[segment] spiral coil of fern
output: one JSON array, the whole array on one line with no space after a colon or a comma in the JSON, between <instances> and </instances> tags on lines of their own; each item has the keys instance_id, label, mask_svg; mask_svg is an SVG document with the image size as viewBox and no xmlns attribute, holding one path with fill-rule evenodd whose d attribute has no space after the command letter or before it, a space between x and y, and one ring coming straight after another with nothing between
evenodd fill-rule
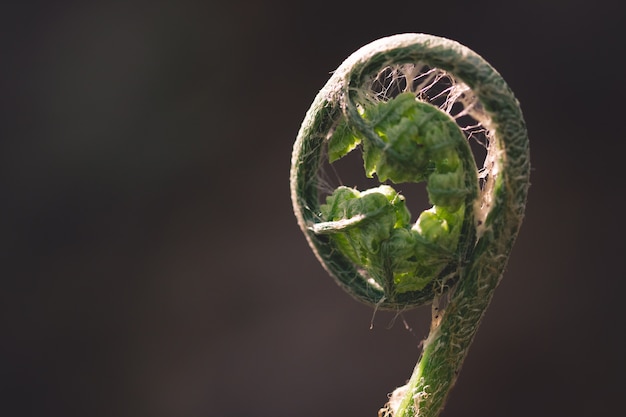
<instances>
[{"instance_id":1,"label":"spiral coil of fern","mask_svg":"<svg viewBox=\"0 0 626 417\"><path fill-rule=\"evenodd\" d=\"M398 416L435 416L439 414L454 383L484 313L501 278L522 221L528 192L530 167L528 138L521 110L512 92L500 75L479 55L454 41L425 34L401 34L377 40L355 52L338 68L316 97L303 122L294 145L290 179L292 202L298 223L316 256L341 287L359 300L379 308L400 309L431 303L446 308L435 315L419 361L408 384L395 392L385 412ZM429 237L418 222L412 227L396 220L404 215L398 205L397 196L382 189L372 191L389 198L368 198L377 203L370 203L359 193L331 196L321 202L319 171L331 145L340 144L336 158L361 145L367 175L376 172L381 179L417 181L426 180L430 189L438 188L445 173L438 168L444 158L435 154L436 144L424 144L422 138L428 135L428 126L418 128L407 142L404 131L397 134L397 141L393 142L394 127L377 122L376 109L386 104L374 103L378 93L371 93L372 81L389 68L399 68L406 73L416 70L418 64L441 72L463 87L457 90L465 112L480 122L488 140L488 150L480 181L475 161L467 144L456 144L446 160L458 157L464 169L454 176L457 185L461 177L463 201L451 208L437 202L436 192L428 190L434 213L443 206L438 223L457 231L456 240L443 246ZM395 235L412 236L410 242L427 240L425 245L438 246L437 254L446 250L454 255L432 261L439 267L424 271L423 252L411 242L409 249L396 244ZM407 75L403 89L415 95L411 109L392 119L400 123L416 124L416 117L430 110L421 104L419 91L413 90L414 80ZM429 161L420 169L405 171L402 165L419 159L421 154ZM380 212L395 213L395 224L382 230ZM415 148L415 157L407 158L395 148L409 149L394 144L406 142ZM399 101L404 93L400 92L381 101L388 103ZM409 259L410 269L403 268L397 258ZM343 218L331 209L333 203L339 212L352 213ZM405 271L415 271L424 275L417 280ZM449 215L459 209L459 224ZM445 142L438 127L436 140ZM437 109L452 121L457 118ZM453 103L446 106L449 113Z\"/></svg>"}]
</instances>

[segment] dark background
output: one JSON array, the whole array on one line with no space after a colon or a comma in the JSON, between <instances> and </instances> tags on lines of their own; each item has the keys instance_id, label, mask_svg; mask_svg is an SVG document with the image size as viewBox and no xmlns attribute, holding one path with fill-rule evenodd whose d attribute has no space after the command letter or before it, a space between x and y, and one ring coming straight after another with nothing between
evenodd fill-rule
<instances>
[{"instance_id":1,"label":"dark background","mask_svg":"<svg viewBox=\"0 0 626 417\"><path fill-rule=\"evenodd\" d=\"M351 52L376 38L402 32L424 32L456 39L485 57L507 80L522 104L530 133L533 171L526 219L503 281L486 316L443 416L607 416L620 414L624 389L623 238L623 182L624 14L618 2L599 1L347 2L242 1L24 2L4 5L0 24L1 252L0 415L13 416L150 416L159 417L374 416L390 391L409 377L428 327L428 307L403 314L411 332L390 313L373 313L341 291L313 257L292 216L288 180L292 144L306 110L329 75Z\"/></svg>"}]
</instances>

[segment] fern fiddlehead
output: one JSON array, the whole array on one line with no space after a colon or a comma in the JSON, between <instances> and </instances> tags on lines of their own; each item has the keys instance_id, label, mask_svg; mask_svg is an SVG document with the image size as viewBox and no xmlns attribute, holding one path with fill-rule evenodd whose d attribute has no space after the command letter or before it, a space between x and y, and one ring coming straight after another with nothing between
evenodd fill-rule
<instances>
[{"instance_id":1,"label":"fern fiddlehead","mask_svg":"<svg viewBox=\"0 0 626 417\"><path fill-rule=\"evenodd\" d=\"M316 97L303 122L294 146L290 178L292 200L297 220L315 254L327 270L346 291L359 300L378 308L397 310L433 303L433 321L420 358L407 385L397 389L382 414L398 416L438 416L454 383L482 317L501 277L522 221L529 183L529 149L524 120L517 100L500 75L477 54L453 41L424 34L403 34L381 39L358 50L341 65ZM341 186L324 196L320 171L325 159L332 163L356 149L361 150L365 175L387 183L365 191ZM413 225L403 197L388 184L426 181L429 200L434 207L421 213ZM488 149L484 163L479 170L468 141L476 139Z\"/></svg>"}]
</instances>

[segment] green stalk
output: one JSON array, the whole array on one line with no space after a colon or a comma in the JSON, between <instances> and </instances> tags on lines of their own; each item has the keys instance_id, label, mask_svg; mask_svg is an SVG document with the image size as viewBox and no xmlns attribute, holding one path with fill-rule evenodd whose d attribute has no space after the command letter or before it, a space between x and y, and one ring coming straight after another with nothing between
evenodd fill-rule
<instances>
[{"instance_id":1,"label":"green stalk","mask_svg":"<svg viewBox=\"0 0 626 417\"><path fill-rule=\"evenodd\" d=\"M396 310L447 300L444 311L434 311L430 334L424 343L422 354L407 385L396 392L402 399L383 410L395 416L433 417L439 415L449 392L456 381L470 345L502 275L522 221L529 184L529 145L524 121L519 105L512 92L498 73L481 56L453 41L424 34L402 34L378 40L357 51L341 65L315 99L304 120L294 146L290 179L292 200L297 220L316 256L341 287L357 299L378 308ZM380 144L380 137L363 117L358 105L366 80L386 66L417 62L445 71L469 86L486 116L485 125L491 131L488 155L490 174L480 193L468 193L456 258L432 284L423 289L396 293L390 291L392 285L378 286L365 279L362 266L357 265L339 249L326 229L321 233L315 233L324 227L313 227L323 222L319 188L319 172L328 138L339 123L345 123L365 140ZM474 158L461 151L464 167L475 166ZM465 178L468 189L476 178Z\"/></svg>"}]
</instances>

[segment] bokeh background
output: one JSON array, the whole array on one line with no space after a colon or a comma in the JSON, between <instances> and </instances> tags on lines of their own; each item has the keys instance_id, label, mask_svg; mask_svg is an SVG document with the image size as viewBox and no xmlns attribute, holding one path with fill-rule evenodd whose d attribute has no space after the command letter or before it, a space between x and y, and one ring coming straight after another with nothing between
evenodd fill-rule
<instances>
[{"instance_id":1,"label":"bokeh background","mask_svg":"<svg viewBox=\"0 0 626 417\"><path fill-rule=\"evenodd\" d=\"M379 37L404 32L424 32L456 39L485 57L507 80L522 104L530 133L533 172L526 219L503 281L486 316L443 416L619 416L624 389L623 239L622 214L623 181L624 13L619 2L554 0L393 3L329 1L158 1L6 2L0 18L1 194L0 414L6 416L262 417L374 416L389 392L409 378L429 322L428 308L404 313L402 317L369 309L342 292L313 257L293 218L287 182L292 144L307 108L330 74L351 52Z\"/></svg>"}]
</instances>

